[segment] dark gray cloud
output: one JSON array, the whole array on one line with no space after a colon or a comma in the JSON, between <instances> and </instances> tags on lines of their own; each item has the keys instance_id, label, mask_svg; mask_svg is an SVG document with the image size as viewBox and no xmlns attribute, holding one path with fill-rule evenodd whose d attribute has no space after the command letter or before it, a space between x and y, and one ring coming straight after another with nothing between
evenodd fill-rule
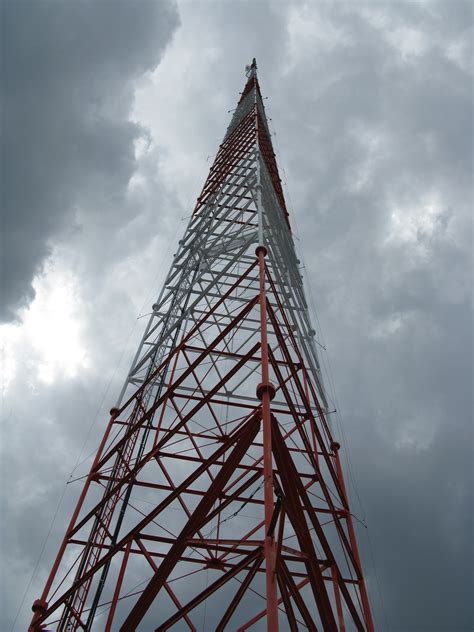
<instances>
[{"instance_id":1,"label":"dark gray cloud","mask_svg":"<svg viewBox=\"0 0 474 632\"><path fill-rule=\"evenodd\" d=\"M364 528L359 532L379 628L398 630L469 630L472 626L472 471L472 311L472 231L472 93L469 67L450 55L463 47L468 61L471 48L472 14L466 5L456 3L448 17L445 5L404 5L341 6L307 12L307 18L330 26L338 45L328 42L323 54L310 56L311 47L318 51L318 37L306 23L299 33L309 32L300 52L302 62L291 66L283 83L287 94L272 107L278 127L286 132L277 136L291 189L308 276L332 362L347 440L344 445L352 457L369 527L370 546ZM417 31L419 40L406 41L408 28ZM314 160L305 160L310 147L314 149ZM284 106L285 99L292 99L292 112ZM292 113L306 111L303 121ZM380 588L386 608L377 595ZM378 572L374 572L370 547ZM359 505L352 487L355 508Z\"/></svg>"},{"instance_id":2,"label":"dark gray cloud","mask_svg":"<svg viewBox=\"0 0 474 632\"><path fill-rule=\"evenodd\" d=\"M14 318L16 309L29 303L34 296L32 281L51 251L52 241L74 221L75 210L100 197L118 204L136 167L134 144L143 134L141 127L128 119L134 92L134 80L157 65L178 23L177 13L173 2L96 2L7 2L2 3L2 89L4 101L2 155L2 195L4 240L2 249L1 318L6 321Z\"/></svg>"},{"instance_id":3,"label":"dark gray cloud","mask_svg":"<svg viewBox=\"0 0 474 632\"><path fill-rule=\"evenodd\" d=\"M77 337L88 358L69 378L60 374L63 366L32 340L33 325L27 318L12 343L18 367L6 393L4 409L11 435L3 462L3 500L9 528L2 543L15 580L3 576L5 629L9 629L49 527L64 480L68 478L108 380L113 379L101 409L104 413L114 401L144 321L139 320L129 338L137 313L147 312L183 226L178 219L189 211L210 163L205 159L216 150L242 86L244 65L255 54L282 168L296 234L306 269L306 286L319 317L332 368L342 422L333 426L351 460L353 476L346 470L354 512L368 523L358 532L378 630L464 632L472 629L472 401L471 220L472 196L472 8L469 3L196 3L180 4L181 25L156 72L141 79L133 107L133 82L159 60L165 33L160 20L151 21L149 5L127 3L123 7L143 7L135 12L144 34L130 43L130 61L113 62L127 55L120 42L98 45L85 65L68 61L66 91L82 85L82 117L68 91L56 120L73 120L88 159L68 162L70 136L56 133L59 177L54 192L68 203L51 204L53 230L47 234L52 254L31 307L38 322L56 279L74 280L71 302L74 316L82 325ZM70 484L20 615L18 629L27 621L29 604L39 593L79 489ZM54 130L53 120L40 117L31 122L31 136L46 141L43 120ZM82 455L92 452L102 431L104 415L100 415ZM96 63L112 86L103 92L89 68ZM68 28L49 37L51 49L63 49ZM30 171L54 169L35 155L26 163ZM38 378L43 364L52 365L54 380L47 382ZM133 146L139 136L147 147L136 158Z\"/></svg>"}]
</instances>

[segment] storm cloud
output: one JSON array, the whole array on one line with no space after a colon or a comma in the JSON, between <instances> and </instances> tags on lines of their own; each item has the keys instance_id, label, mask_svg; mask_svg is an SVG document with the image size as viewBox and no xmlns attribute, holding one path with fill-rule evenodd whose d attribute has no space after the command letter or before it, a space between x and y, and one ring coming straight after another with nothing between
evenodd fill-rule
<instances>
[{"instance_id":1,"label":"storm cloud","mask_svg":"<svg viewBox=\"0 0 474 632\"><path fill-rule=\"evenodd\" d=\"M4 163L8 267L3 284L3 319L18 319L5 326L4 363L7 375L3 401L2 461L3 555L11 574L3 574L1 629L9 630L28 586L15 629L25 629L31 601L39 595L81 483L68 484L41 558L41 550L67 480L84 474L143 328L140 315L149 311L191 209L244 83L243 67L255 55L268 114L314 320L319 316L318 341L329 349L322 356L327 386L335 385L333 428L341 445L353 511L358 519L358 535L378 630L404 632L473 630L472 593L472 136L472 5L467 2L316 3L228 2L143 3L55 3L19 3L4 5L6 113Z\"/></svg>"},{"instance_id":2,"label":"storm cloud","mask_svg":"<svg viewBox=\"0 0 474 632\"><path fill-rule=\"evenodd\" d=\"M178 22L177 10L172 2L140 2L139 6L126 2L8 2L2 3L2 89L4 101L2 155L2 201L4 216L4 235L2 261L2 297L0 317L4 320L15 318L15 310L28 304L34 297L33 278L41 269L51 250L53 240L73 225L77 210L100 197L113 200L118 207L136 166L134 144L145 132L139 125L128 120L133 98L135 80L158 64Z\"/></svg>"}]
</instances>

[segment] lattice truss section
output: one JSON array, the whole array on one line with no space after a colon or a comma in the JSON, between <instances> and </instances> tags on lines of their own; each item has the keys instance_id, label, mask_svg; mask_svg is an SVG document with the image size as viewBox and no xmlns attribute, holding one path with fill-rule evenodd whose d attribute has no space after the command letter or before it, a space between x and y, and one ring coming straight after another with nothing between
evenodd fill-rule
<instances>
[{"instance_id":1,"label":"lattice truss section","mask_svg":"<svg viewBox=\"0 0 474 632\"><path fill-rule=\"evenodd\" d=\"M41 599L35 602L31 630L39 630L42 623L55 630L222 630L226 629L341 630L373 630L371 616L338 454L327 419L327 402L289 222L254 63L244 90L179 247L110 420Z\"/></svg>"}]
</instances>

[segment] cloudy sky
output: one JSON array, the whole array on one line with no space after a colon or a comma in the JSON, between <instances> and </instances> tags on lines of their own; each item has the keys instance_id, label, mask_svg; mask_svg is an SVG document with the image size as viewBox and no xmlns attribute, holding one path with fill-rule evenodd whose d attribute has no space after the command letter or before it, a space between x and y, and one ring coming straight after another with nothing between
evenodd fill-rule
<instances>
[{"instance_id":1,"label":"cloudy sky","mask_svg":"<svg viewBox=\"0 0 474 632\"><path fill-rule=\"evenodd\" d=\"M4 1L2 5L2 196L3 226L0 318L2 323L1 532L2 557L0 630L24 630L30 617L30 604L39 595L80 487L69 480L85 472L141 334L177 243L243 86L245 64L256 56L298 248L305 267L307 293L323 332L341 416L335 430L351 460L346 470L354 512L368 525L358 530L378 631L472 631L472 334L472 119L473 5L467 2L210 2Z\"/></svg>"}]
</instances>

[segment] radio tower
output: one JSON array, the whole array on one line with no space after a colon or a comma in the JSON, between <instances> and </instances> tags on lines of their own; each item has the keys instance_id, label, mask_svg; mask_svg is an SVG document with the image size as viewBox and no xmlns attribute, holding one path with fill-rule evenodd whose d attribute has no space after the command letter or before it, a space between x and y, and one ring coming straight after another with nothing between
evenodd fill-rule
<instances>
[{"instance_id":1,"label":"radio tower","mask_svg":"<svg viewBox=\"0 0 474 632\"><path fill-rule=\"evenodd\" d=\"M257 77L255 59L246 72L248 80L173 261L117 403L114 408L41 597L34 602L30 632L92 630L130 632L136 630L276 630L374 631L373 623L339 457L339 445L332 436L321 373L288 216Z\"/></svg>"}]
</instances>

